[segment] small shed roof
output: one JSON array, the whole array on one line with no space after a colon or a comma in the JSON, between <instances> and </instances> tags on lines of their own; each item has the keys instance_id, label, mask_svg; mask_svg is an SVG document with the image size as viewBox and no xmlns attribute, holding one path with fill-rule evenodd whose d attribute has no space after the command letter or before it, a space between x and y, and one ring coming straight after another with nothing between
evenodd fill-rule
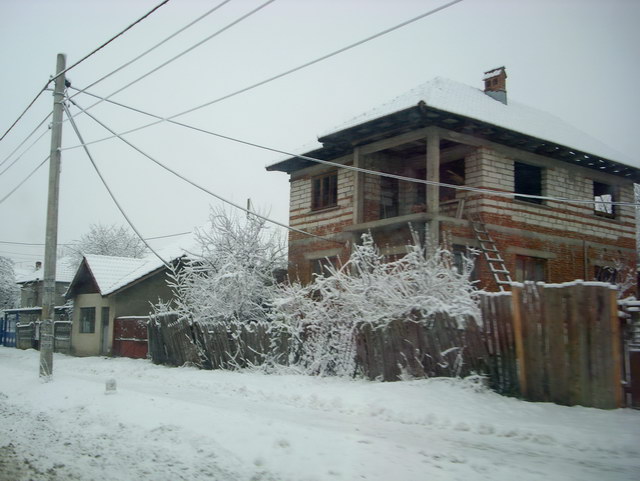
<instances>
[{"instance_id":1,"label":"small shed roof","mask_svg":"<svg viewBox=\"0 0 640 481\"><path fill-rule=\"evenodd\" d=\"M56 273L55 278L56 282L68 283L72 281L76 270L70 266L66 259L59 259L56 264ZM33 270L22 270L22 272L16 272L16 281L19 285L29 282L43 281L44 277L44 267Z\"/></svg>"}]
</instances>

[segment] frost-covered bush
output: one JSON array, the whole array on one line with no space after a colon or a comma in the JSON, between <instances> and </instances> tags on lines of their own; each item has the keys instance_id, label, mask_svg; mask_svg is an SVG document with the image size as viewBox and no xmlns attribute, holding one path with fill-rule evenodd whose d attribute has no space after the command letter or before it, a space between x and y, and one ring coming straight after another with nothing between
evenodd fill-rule
<instances>
[{"instance_id":1,"label":"frost-covered bush","mask_svg":"<svg viewBox=\"0 0 640 481\"><path fill-rule=\"evenodd\" d=\"M470 279L473 261L465 258L461 273L455 268L453 256L449 251L437 248L431 255L414 234L414 243L407 247L408 253L397 260L387 261L374 244L370 235L364 234L362 245L355 246L349 260L342 265L328 267L328 275L319 275L308 287L297 284L285 286L276 291L271 317L274 322L288 329L292 340L289 363L302 365L309 373L352 375L355 369L355 331L365 323L376 329L382 329L395 320L411 319L426 323L437 313L444 313L457 320L458 328L463 329L468 318L480 322L480 313L476 297L476 291Z\"/></svg>"},{"instance_id":2,"label":"frost-covered bush","mask_svg":"<svg viewBox=\"0 0 640 481\"><path fill-rule=\"evenodd\" d=\"M212 209L207 227L197 230L196 237L202 253L189 256L171 275L171 286L174 292L174 304L171 308L190 321L199 323L264 321L276 285L275 274L286 265L285 251L280 238L274 233L270 233L264 220L254 215L249 215L243 218L220 209Z\"/></svg>"},{"instance_id":3,"label":"frost-covered bush","mask_svg":"<svg viewBox=\"0 0 640 481\"><path fill-rule=\"evenodd\" d=\"M6 257L0 256L0 311L13 308L19 305L20 290L17 284L12 260Z\"/></svg>"}]
</instances>

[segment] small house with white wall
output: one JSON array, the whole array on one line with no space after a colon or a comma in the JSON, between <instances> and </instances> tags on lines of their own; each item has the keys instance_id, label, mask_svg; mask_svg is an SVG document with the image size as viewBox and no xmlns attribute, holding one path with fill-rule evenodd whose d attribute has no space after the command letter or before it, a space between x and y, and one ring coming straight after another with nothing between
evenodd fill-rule
<instances>
[{"instance_id":1,"label":"small house with white wall","mask_svg":"<svg viewBox=\"0 0 640 481\"><path fill-rule=\"evenodd\" d=\"M152 305L160 301L167 301L173 296L167 284L168 267L155 256L142 259L95 255L85 255L73 278L66 294L67 299L73 300L71 347L72 354L80 356L107 355L111 354L114 340L114 320L125 317L131 318L148 316L152 309Z\"/></svg>"}]
</instances>

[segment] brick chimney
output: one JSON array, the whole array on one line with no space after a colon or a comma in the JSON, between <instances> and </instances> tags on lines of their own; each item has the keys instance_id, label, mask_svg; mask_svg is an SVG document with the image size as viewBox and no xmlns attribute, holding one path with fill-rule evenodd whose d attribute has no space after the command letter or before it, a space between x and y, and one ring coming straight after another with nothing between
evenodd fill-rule
<instances>
[{"instance_id":1,"label":"brick chimney","mask_svg":"<svg viewBox=\"0 0 640 481\"><path fill-rule=\"evenodd\" d=\"M506 80L507 76L505 67L499 67L484 73L483 79L484 83L484 92L491 97L501 102L506 105L507 103Z\"/></svg>"}]
</instances>

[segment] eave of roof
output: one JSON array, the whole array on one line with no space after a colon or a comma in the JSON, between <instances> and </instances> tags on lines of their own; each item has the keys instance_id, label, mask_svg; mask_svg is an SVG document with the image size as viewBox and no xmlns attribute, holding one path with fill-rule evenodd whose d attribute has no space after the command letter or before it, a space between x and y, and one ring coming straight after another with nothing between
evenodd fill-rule
<instances>
[{"instance_id":1,"label":"eave of roof","mask_svg":"<svg viewBox=\"0 0 640 481\"><path fill-rule=\"evenodd\" d=\"M553 116L516 103L511 106L502 104L487 96L480 90L443 79L435 79L422 89L415 89L380 108L356 118L340 128L319 138L322 146L307 152L303 155L328 161L351 153L354 147L429 126L436 126L562 161L640 182L640 169L614 159L614 155L605 156L592 153L593 151L614 152ZM312 160L294 156L268 166L266 170L290 173L315 164ZM563 143L543 138L543 133L549 134L549 129L545 129L544 121L553 122L567 132L567 142ZM509 125L509 107L518 114L524 114L523 131L512 130L504 125ZM446 94L452 92L466 98L446 99ZM594 146L589 151L565 144ZM432 99L437 106L428 105L422 98ZM494 122L476 118L482 116L496 118ZM467 109L466 100L472 106ZM467 112L474 115L466 115L459 112ZM442 105L451 107L446 108L437 107Z\"/></svg>"}]
</instances>

